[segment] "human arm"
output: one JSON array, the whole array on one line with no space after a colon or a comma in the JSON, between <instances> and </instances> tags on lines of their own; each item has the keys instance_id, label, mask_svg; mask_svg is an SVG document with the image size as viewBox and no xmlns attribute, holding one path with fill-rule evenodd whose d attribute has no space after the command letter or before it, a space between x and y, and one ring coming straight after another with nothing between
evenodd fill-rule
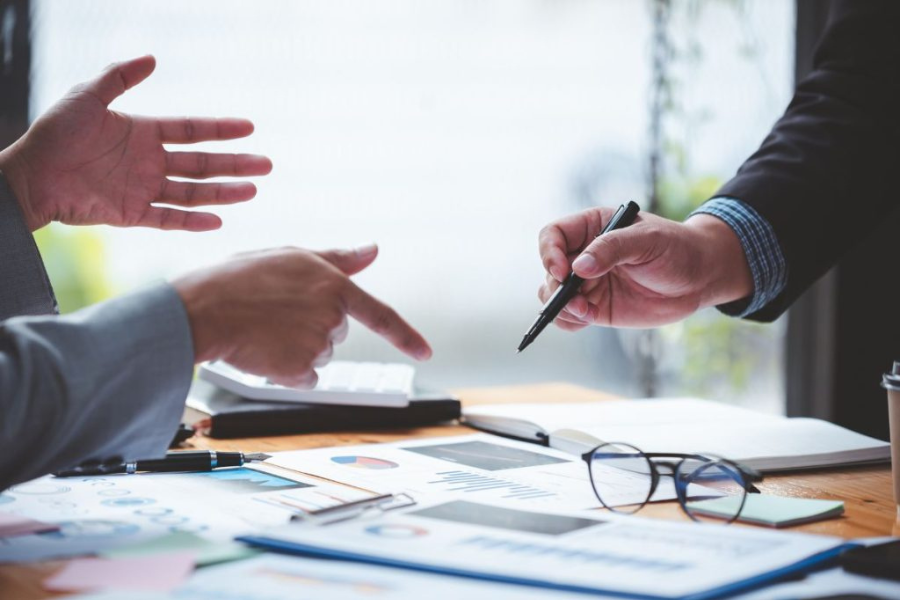
<instances>
[{"instance_id":1,"label":"human arm","mask_svg":"<svg viewBox=\"0 0 900 600\"><path fill-rule=\"evenodd\" d=\"M19 317L0 322L0 446L4 449L0 462L0 489L57 470L70 467L88 459L109 459L115 456L131 459L157 457L166 450L179 423L192 376L193 352L188 317L177 293L169 285L161 285L65 316Z\"/></svg>"},{"instance_id":2,"label":"human arm","mask_svg":"<svg viewBox=\"0 0 900 600\"><path fill-rule=\"evenodd\" d=\"M899 205L893 173L900 162L900 40L900 2L878 0L866 2L836 2L831 21L817 49L812 72L799 83L791 104L758 150L745 162L736 176L717 192L717 196L737 199L754 209L772 228L783 253L787 269L786 285L778 296L747 317L767 321L778 317L790 304Z\"/></svg>"},{"instance_id":3,"label":"human arm","mask_svg":"<svg viewBox=\"0 0 900 600\"><path fill-rule=\"evenodd\" d=\"M620 327L652 327L680 320L701 308L729 303L750 296L753 292L753 278L739 238L723 220L709 215L699 215L682 224L642 211L632 226L610 232L595 239L595 235L611 217L614 209L594 208L566 217L548 225L539 234L539 249L547 276L538 293L544 303L565 278L571 268L586 281L578 293L556 319L556 324L565 330L576 330L591 324Z\"/></svg>"},{"instance_id":4,"label":"human arm","mask_svg":"<svg viewBox=\"0 0 900 600\"><path fill-rule=\"evenodd\" d=\"M240 254L216 267L200 270L174 280L173 284L180 294L190 315L195 352L198 361L221 359L243 370L267 377L285 385L311 387L318 381L313 367L323 365L331 358L333 346L346 339L351 316L415 360L427 360L433 353L425 339L394 310L356 285L349 277L370 266L379 253L376 245L354 249L317 252L290 247Z\"/></svg>"},{"instance_id":5,"label":"human arm","mask_svg":"<svg viewBox=\"0 0 900 600\"><path fill-rule=\"evenodd\" d=\"M114 456L130 459L154 457L164 453L181 415L195 361L223 359L237 367L289 385L312 386L317 382L314 367L327 363L335 345L347 336L347 317L351 315L415 359L428 359L432 351L421 335L388 306L364 292L349 277L370 265L377 255L376 246L356 250L317 252L289 248L244 254L215 267L199 270L162 285L63 317L19 317L0 323L0 418L0 488L91 459L108 460Z\"/></svg>"},{"instance_id":6,"label":"human arm","mask_svg":"<svg viewBox=\"0 0 900 600\"><path fill-rule=\"evenodd\" d=\"M14 316L25 315L55 314L57 310L56 300L40 254L17 201L6 182L4 175L0 171L0 321Z\"/></svg>"},{"instance_id":7,"label":"human arm","mask_svg":"<svg viewBox=\"0 0 900 600\"><path fill-rule=\"evenodd\" d=\"M747 274L753 287L745 295L725 294L719 308L728 314L759 320L773 320L846 252L898 206L891 174L900 158L900 37L895 35L900 22L900 4L893 2L838 2L833 19L816 54L814 70L799 86L792 103L762 145L725 186L684 224L688 227L715 217L731 229L732 239L743 247L743 261L730 251L711 252L712 266L701 267L704 252L691 243L691 230L685 226L650 229L642 240L630 235L633 255L642 247L656 269L653 284L644 298L649 317L616 322L621 325L661 324L690 315L692 304L699 308L709 305L684 277L689 272L682 258L691 255L703 272L726 273L730 270ZM591 248L573 246L558 235L555 242L545 243L543 232L541 254L546 267L548 259L563 265L563 253L571 262L583 248L604 266L599 277L608 284L616 279L603 276L617 258L603 243ZM561 326L575 329L592 322L608 323L610 318L593 318L598 311L614 314L606 304L589 307L585 296L576 297L562 315ZM698 283L717 291L723 282L710 281L701 273L696 273ZM543 299L558 285L551 276L539 292ZM601 300L601 281L583 288ZM721 235L711 248L719 248L729 232L719 227ZM683 303L674 310L676 300L668 295L672 290ZM663 257L657 249L664 248L673 256ZM598 223L585 221L592 229ZM655 273L647 267L641 273Z\"/></svg>"},{"instance_id":8,"label":"human arm","mask_svg":"<svg viewBox=\"0 0 900 600\"><path fill-rule=\"evenodd\" d=\"M162 144L184 144L242 138L252 134L253 124L244 119L163 118L128 115L107 108L112 101L148 77L156 66L152 55L112 65L94 80L76 86L33 124L25 135L0 153L0 166L18 200L29 230L34 231L54 220L73 225L103 224L126 227L135 226L194 231L214 230L222 224L218 216L192 209L204 205L227 204L251 199L257 191L250 182L205 183L173 180L171 176L198 180L221 176L242 177L267 174L272 168L269 159L258 155L168 151ZM177 206L187 210L158 206L158 202Z\"/></svg>"}]
</instances>

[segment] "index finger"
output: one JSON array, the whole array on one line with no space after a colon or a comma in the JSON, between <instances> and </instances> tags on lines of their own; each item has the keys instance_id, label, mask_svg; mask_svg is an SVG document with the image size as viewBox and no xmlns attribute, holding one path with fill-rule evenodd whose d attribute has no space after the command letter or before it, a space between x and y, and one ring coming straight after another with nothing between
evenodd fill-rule
<instances>
[{"instance_id":1,"label":"index finger","mask_svg":"<svg viewBox=\"0 0 900 600\"><path fill-rule=\"evenodd\" d=\"M247 119L229 118L206 118L182 117L180 118L164 118L156 119L157 127L162 143L178 144L222 140L228 140L246 137L253 133L254 129L253 123Z\"/></svg>"},{"instance_id":2,"label":"index finger","mask_svg":"<svg viewBox=\"0 0 900 600\"><path fill-rule=\"evenodd\" d=\"M382 336L397 348L406 354L418 360L425 360L431 357L432 351L424 337L410 325L393 309L372 296L350 281L344 297L345 304L348 313L374 332Z\"/></svg>"},{"instance_id":3,"label":"index finger","mask_svg":"<svg viewBox=\"0 0 900 600\"><path fill-rule=\"evenodd\" d=\"M571 269L568 254L580 252L600 230L602 219L601 209L590 209L585 211L564 217L551 223L542 229L539 235L539 250L544 267L557 281L564 281Z\"/></svg>"}]
</instances>

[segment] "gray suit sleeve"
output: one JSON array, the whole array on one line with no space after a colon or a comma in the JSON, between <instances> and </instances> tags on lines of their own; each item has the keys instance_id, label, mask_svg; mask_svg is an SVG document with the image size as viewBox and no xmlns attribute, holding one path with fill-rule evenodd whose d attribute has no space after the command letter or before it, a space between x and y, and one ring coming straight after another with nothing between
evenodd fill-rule
<instances>
[{"instance_id":1,"label":"gray suit sleeve","mask_svg":"<svg viewBox=\"0 0 900 600\"><path fill-rule=\"evenodd\" d=\"M64 316L18 317L0 323L0 449L0 491L16 483L93 459L108 460L118 456L128 460L162 456L172 439L181 417L193 370L193 347L187 314L180 298L172 286L163 284Z\"/></svg>"},{"instance_id":2,"label":"gray suit sleeve","mask_svg":"<svg viewBox=\"0 0 900 600\"><path fill-rule=\"evenodd\" d=\"M0 321L13 316L26 315L53 314L58 312L57 303L41 257L31 233L28 229L18 203L8 186L4 177L0 172Z\"/></svg>"}]
</instances>

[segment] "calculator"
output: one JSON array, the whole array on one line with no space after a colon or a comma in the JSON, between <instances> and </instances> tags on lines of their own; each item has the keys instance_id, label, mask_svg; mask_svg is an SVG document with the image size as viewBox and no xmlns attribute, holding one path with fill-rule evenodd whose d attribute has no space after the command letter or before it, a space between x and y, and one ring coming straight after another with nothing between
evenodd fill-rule
<instances>
[{"instance_id":1,"label":"calculator","mask_svg":"<svg viewBox=\"0 0 900 600\"><path fill-rule=\"evenodd\" d=\"M395 407L401 408L409 405L409 399L412 394L415 372L413 366L397 363L336 361L316 370L320 379L314 388L304 389L284 386L271 382L267 378L244 372L223 361L212 361L201 364L198 375L201 379L249 400L344 405Z\"/></svg>"}]
</instances>

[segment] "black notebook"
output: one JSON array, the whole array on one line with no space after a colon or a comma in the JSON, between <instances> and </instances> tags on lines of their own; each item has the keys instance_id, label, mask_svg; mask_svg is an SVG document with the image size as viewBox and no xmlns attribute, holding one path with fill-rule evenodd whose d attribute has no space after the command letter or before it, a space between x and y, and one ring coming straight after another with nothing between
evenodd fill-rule
<instances>
[{"instance_id":1,"label":"black notebook","mask_svg":"<svg viewBox=\"0 0 900 600\"><path fill-rule=\"evenodd\" d=\"M406 407L400 408L270 402L248 400L197 379L192 386L187 399L187 405L199 419L193 424L196 429L213 438L235 438L336 431L388 429L404 429L432 425L454 420L460 417L461 407L459 400L448 393L417 392Z\"/></svg>"}]
</instances>

